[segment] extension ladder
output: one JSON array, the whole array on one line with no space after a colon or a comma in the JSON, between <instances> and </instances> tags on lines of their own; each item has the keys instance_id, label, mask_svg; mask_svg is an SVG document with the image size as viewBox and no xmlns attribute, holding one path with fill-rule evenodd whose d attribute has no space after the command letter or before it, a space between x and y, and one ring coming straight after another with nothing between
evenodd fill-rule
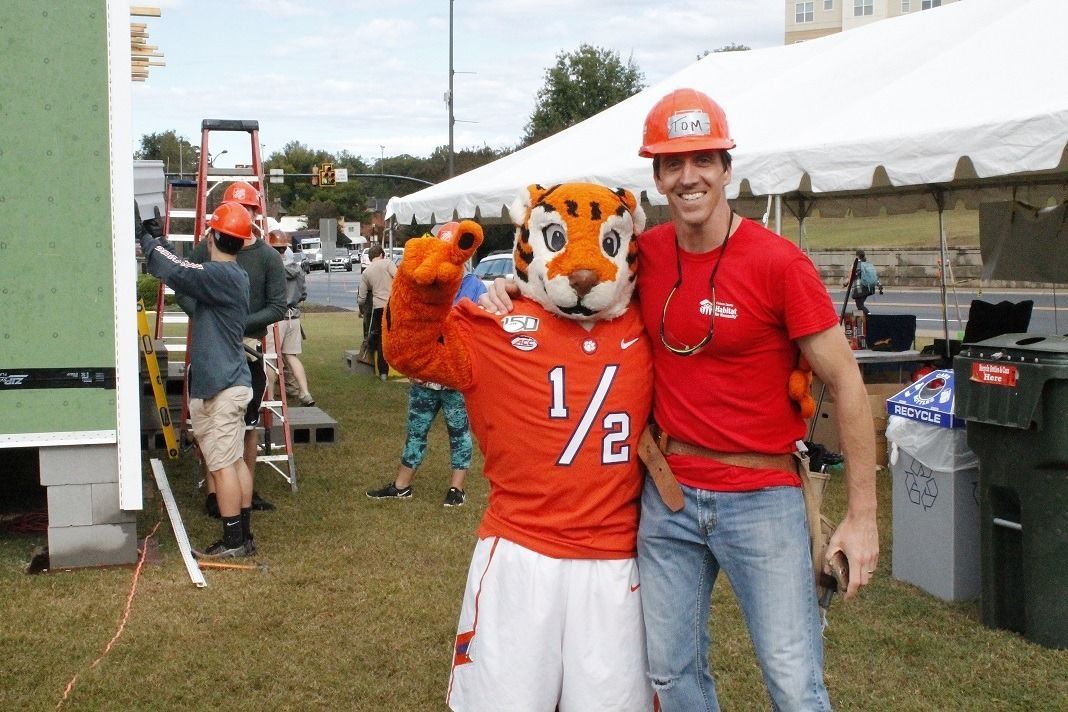
<instances>
[{"instance_id":1,"label":"extension ladder","mask_svg":"<svg viewBox=\"0 0 1068 712\"><path fill-rule=\"evenodd\" d=\"M267 235L266 201L257 120L220 120L204 119L201 128L201 148L197 181L170 181L167 190L167 214L163 230L172 241L190 243L195 247L206 234L211 213L208 209L209 196L218 186L242 179L260 189L260 209L252 228L262 237ZM292 491L297 491L297 477L288 405L284 388L285 378L284 360L276 353L268 353L265 338L260 343L265 364L275 375L281 387L277 398L261 401L261 424L264 434L257 458L279 474L289 483ZM251 168L222 169L209 165L209 140L211 132L243 132L249 134L251 143ZM187 374L189 361L188 343L191 338L187 316L183 313L163 315L164 298L169 291L161 284L157 297L157 334L163 333L164 322L186 322L185 344L168 344L168 350L183 350ZM193 210L176 208L177 188L194 187L196 191L196 205ZM191 442L189 428L188 385L183 390L181 423L183 444ZM276 417L281 427L282 436L281 453L275 453L272 441L272 429ZM172 221L193 220L191 233L171 233ZM276 345L280 343L277 323L271 325Z\"/></svg>"}]
</instances>

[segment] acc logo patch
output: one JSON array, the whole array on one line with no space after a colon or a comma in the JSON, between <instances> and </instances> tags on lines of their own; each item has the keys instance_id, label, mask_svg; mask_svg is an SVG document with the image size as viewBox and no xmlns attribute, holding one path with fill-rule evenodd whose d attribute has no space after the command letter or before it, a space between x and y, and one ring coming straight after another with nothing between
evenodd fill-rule
<instances>
[{"instance_id":1,"label":"acc logo patch","mask_svg":"<svg viewBox=\"0 0 1068 712\"><path fill-rule=\"evenodd\" d=\"M536 340L528 336L516 336L511 341L512 346L519 350L528 352L538 347Z\"/></svg>"},{"instance_id":2,"label":"acc logo patch","mask_svg":"<svg viewBox=\"0 0 1068 712\"><path fill-rule=\"evenodd\" d=\"M508 333L533 332L538 331L539 322L539 318L527 315L508 315L501 319L501 324L504 331Z\"/></svg>"}]
</instances>

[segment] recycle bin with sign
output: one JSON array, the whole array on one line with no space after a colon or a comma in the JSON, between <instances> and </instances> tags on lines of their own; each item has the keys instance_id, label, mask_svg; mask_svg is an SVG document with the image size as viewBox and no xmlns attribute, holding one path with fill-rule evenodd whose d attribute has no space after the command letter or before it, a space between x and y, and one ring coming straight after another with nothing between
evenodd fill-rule
<instances>
[{"instance_id":1,"label":"recycle bin with sign","mask_svg":"<svg viewBox=\"0 0 1068 712\"><path fill-rule=\"evenodd\" d=\"M893 481L892 508L893 549L891 570L894 578L911 583L945 601L960 601L978 598L981 589L979 528L978 459L968 446L963 420L954 417L953 370L938 370L927 375L887 400L889 418L885 436L891 448L889 461Z\"/></svg>"}]
</instances>

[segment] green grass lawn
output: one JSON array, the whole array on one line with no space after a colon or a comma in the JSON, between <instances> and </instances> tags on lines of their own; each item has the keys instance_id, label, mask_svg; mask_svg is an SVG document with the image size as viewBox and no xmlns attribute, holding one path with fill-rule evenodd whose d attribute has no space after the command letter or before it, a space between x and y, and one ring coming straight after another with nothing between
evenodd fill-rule
<instances>
[{"instance_id":1,"label":"green grass lawn","mask_svg":"<svg viewBox=\"0 0 1068 712\"><path fill-rule=\"evenodd\" d=\"M358 344L361 324L353 313L318 313L305 316L305 363L318 404L341 423L338 445L297 448L300 491L293 495L279 476L260 470L257 488L278 506L276 511L253 516L263 571L206 571L209 588L197 589L190 583L146 467L147 502L138 530L144 536L159 519L159 562L145 566L124 635L96 668L88 669L117 629L132 579L131 567L28 576L24 572L32 547L46 543L44 537L0 536L0 652L0 710L54 710L70 678L81 675L65 707L88 710L198 710L202 709L424 711L442 709L466 568L488 492L478 455L467 485L468 505L457 510L441 507L449 475L447 439L440 418L432 430L430 453L416 480L413 501L374 502L363 493L393 477L403 442L407 387L345 372L341 352ZM855 603L834 605L826 635L826 676L837 710L1058 710L1068 701L1068 653L1038 647L1013 634L986 629L979 622L977 604L949 605L890 577L890 480L884 473L879 480L882 553L877 579ZM727 584L722 580L714 598L715 671L724 710L769 709L750 644ZM217 539L218 524L201 513L202 495L194 492L194 470L188 460L165 465L194 546ZM841 513L843 486L832 485L831 509Z\"/></svg>"},{"instance_id":2,"label":"green grass lawn","mask_svg":"<svg viewBox=\"0 0 1068 712\"><path fill-rule=\"evenodd\" d=\"M852 217L832 218L815 215L805 220L806 235L804 245L805 250L824 250L866 248L938 248L938 214L934 211L922 211L901 215L881 215L869 217ZM943 217L948 247L979 247L979 231L978 210L946 209ZM781 233L796 243L799 231L797 219L784 211Z\"/></svg>"}]
</instances>

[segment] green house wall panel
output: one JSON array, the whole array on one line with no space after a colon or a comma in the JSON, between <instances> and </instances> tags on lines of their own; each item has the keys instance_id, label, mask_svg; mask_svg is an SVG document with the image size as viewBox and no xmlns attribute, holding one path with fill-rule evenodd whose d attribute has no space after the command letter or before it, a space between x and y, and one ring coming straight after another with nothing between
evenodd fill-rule
<instances>
[{"instance_id":1,"label":"green house wall panel","mask_svg":"<svg viewBox=\"0 0 1068 712\"><path fill-rule=\"evenodd\" d=\"M0 325L0 372L32 368L115 368L116 350L109 123L107 2L60 2L2 3L0 10L0 45L4 59L4 80L0 84L0 298L4 307ZM0 390L0 433L25 433L116 429L116 391L96 388L61 389Z\"/></svg>"}]
</instances>

